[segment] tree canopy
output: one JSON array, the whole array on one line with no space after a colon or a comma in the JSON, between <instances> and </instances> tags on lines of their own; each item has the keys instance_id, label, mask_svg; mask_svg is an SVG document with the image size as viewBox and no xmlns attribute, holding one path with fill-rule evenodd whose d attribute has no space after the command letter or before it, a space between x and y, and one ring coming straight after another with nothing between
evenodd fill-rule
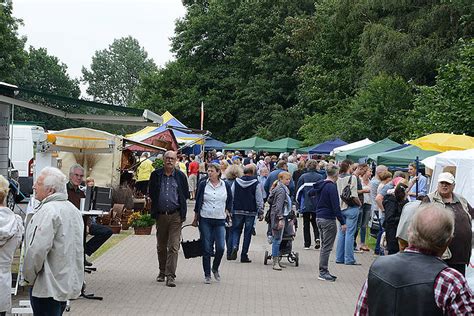
<instances>
[{"instance_id":1,"label":"tree canopy","mask_svg":"<svg viewBox=\"0 0 474 316\"><path fill-rule=\"evenodd\" d=\"M438 81L448 80L450 84L444 84L447 90L463 93L457 102L463 105L469 96L467 88L451 87L462 83L437 73L459 58L460 40L470 40L474 32L472 5L466 0L401 2L396 0L376 1L323 0L315 1L213 1L184 1L187 11L186 16L177 22L172 44L176 59L158 71L145 77L137 91L138 105L159 112L170 110L192 126L198 127L200 102L204 102L206 110L205 128L212 130L216 137L231 141L257 135L272 139L287 136L303 138L307 144L314 144L332 137L341 137L348 141L369 137L377 139L389 137L401 142L410 136L418 136L430 129L412 122L423 110L424 98L443 98ZM433 126L433 120L437 120L437 126L449 129L448 118L433 114L432 119L424 120L425 126ZM468 130L467 126L461 125L457 130Z\"/></svg>"},{"instance_id":2,"label":"tree canopy","mask_svg":"<svg viewBox=\"0 0 474 316\"><path fill-rule=\"evenodd\" d=\"M131 105L135 100L135 91L139 84L142 76L157 70L153 60L149 58L147 53L137 40L130 36L114 40L112 44L107 49L96 51L92 58L92 62L89 70L85 67L82 68L83 77L82 81L88 85L87 92L95 101L99 101L117 105Z\"/></svg>"}]
</instances>

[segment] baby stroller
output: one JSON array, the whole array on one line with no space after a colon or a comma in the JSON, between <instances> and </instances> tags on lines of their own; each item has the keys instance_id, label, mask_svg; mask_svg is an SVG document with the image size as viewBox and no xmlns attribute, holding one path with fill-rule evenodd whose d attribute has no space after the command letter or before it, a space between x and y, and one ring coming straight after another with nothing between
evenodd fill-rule
<instances>
[{"instance_id":1,"label":"baby stroller","mask_svg":"<svg viewBox=\"0 0 474 316\"><path fill-rule=\"evenodd\" d=\"M282 240L280 246L280 257L286 257L289 263L294 263L296 268L299 266L299 252L292 252L292 243L296 235L297 225L297 220L294 211L291 211L289 215L286 217ZM271 253L265 250L264 265L268 265L268 260L272 259ZM271 226L271 223L268 223L269 227Z\"/></svg>"}]
</instances>

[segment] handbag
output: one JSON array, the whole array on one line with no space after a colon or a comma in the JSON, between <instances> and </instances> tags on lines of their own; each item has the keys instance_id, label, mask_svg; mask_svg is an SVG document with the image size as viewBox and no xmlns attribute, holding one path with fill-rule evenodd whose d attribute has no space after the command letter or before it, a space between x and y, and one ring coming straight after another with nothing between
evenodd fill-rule
<instances>
[{"instance_id":1,"label":"handbag","mask_svg":"<svg viewBox=\"0 0 474 316\"><path fill-rule=\"evenodd\" d=\"M199 257L203 255L203 250L202 241L200 238L196 240L196 239L184 241L184 240L181 232L181 243L184 255L186 259L192 258ZM181 227L181 231L183 230L182 229L189 226L194 227L190 224Z\"/></svg>"},{"instance_id":2,"label":"handbag","mask_svg":"<svg viewBox=\"0 0 474 316\"><path fill-rule=\"evenodd\" d=\"M340 196L341 200L345 202L349 207L356 206L356 204L353 199L351 192L351 188L350 187L351 185L352 175L350 175L349 181L347 185L344 187Z\"/></svg>"}]
</instances>

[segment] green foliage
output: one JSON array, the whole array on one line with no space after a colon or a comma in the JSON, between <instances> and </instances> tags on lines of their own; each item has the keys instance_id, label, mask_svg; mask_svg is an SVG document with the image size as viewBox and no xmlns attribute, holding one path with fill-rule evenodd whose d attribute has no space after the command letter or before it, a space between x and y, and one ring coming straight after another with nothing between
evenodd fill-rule
<instances>
[{"instance_id":1,"label":"green foliage","mask_svg":"<svg viewBox=\"0 0 474 316\"><path fill-rule=\"evenodd\" d=\"M36 49L30 46L29 51L25 52L27 62L16 75L16 81L20 87L42 92L75 98L78 98L80 94L79 83L77 79L71 79L67 72L67 66L56 57L48 54L47 50L43 48ZM68 120L20 107L15 107L15 120L20 121L26 121L43 122L45 127L49 129L61 129L81 126L81 122ZM24 95L22 92L20 98L28 101L53 107L58 107L64 110L75 113L81 111L77 106L60 103L35 96Z\"/></svg>"},{"instance_id":2,"label":"green foliage","mask_svg":"<svg viewBox=\"0 0 474 316\"><path fill-rule=\"evenodd\" d=\"M21 20L17 19L12 16L12 6L9 2L0 4L0 81L11 83L16 83L15 78L15 73L25 64L26 58L25 53L23 50L26 39L18 37L18 27L22 22Z\"/></svg>"},{"instance_id":3,"label":"green foliage","mask_svg":"<svg viewBox=\"0 0 474 316\"><path fill-rule=\"evenodd\" d=\"M132 227L149 227L154 225L155 223L155 219L150 216L152 215L148 214L140 214L139 212L135 212L130 215L130 216L128 220L128 224Z\"/></svg>"},{"instance_id":4,"label":"green foliage","mask_svg":"<svg viewBox=\"0 0 474 316\"><path fill-rule=\"evenodd\" d=\"M429 133L437 132L441 132L474 135L474 40L470 40L463 44L459 51L459 57L454 61L443 66L439 70L439 74L436 79L436 85L431 87L423 86L419 87L419 92L414 101L414 107L409 113L409 124L405 131L412 137L419 137Z\"/></svg>"},{"instance_id":5,"label":"green foliage","mask_svg":"<svg viewBox=\"0 0 474 316\"><path fill-rule=\"evenodd\" d=\"M164 163L163 159L158 159L158 158L154 160L152 166L156 169L164 168L163 167Z\"/></svg>"},{"instance_id":6,"label":"green foliage","mask_svg":"<svg viewBox=\"0 0 474 316\"><path fill-rule=\"evenodd\" d=\"M112 104L128 106L136 100L135 90L138 86L143 75L151 73L155 71L156 67L152 59L149 59L146 51L142 48L137 40L129 36L120 39L116 39L108 48L100 51L96 51L92 58L91 71L84 67L82 69L84 83L88 84L87 93L95 98L95 100Z\"/></svg>"}]
</instances>

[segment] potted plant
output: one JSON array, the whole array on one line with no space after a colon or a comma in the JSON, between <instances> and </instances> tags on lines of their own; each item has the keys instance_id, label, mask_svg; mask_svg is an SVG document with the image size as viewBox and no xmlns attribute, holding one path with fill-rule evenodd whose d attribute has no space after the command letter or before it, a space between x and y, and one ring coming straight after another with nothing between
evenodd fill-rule
<instances>
[{"instance_id":1,"label":"potted plant","mask_svg":"<svg viewBox=\"0 0 474 316\"><path fill-rule=\"evenodd\" d=\"M130 215L128 222L131 227L133 227L136 235L150 235L151 233L152 226L155 224L155 220L152 218L150 214L140 214L140 212L135 212Z\"/></svg>"}]
</instances>

